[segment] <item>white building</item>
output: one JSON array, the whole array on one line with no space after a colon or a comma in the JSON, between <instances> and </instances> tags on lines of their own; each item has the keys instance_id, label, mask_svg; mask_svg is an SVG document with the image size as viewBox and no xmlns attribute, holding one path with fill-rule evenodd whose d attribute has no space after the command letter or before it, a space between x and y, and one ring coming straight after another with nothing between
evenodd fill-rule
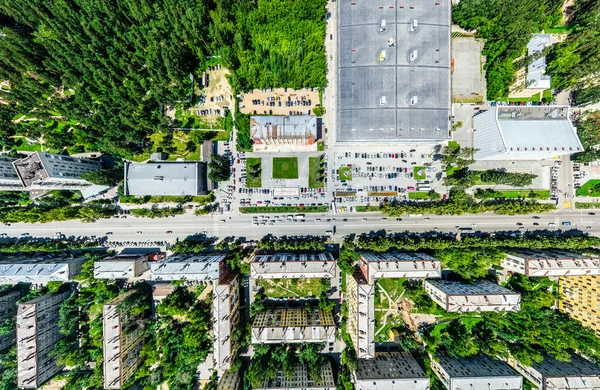
<instances>
[{"instance_id":1,"label":"white building","mask_svg":"<svg viewBox=\"0 0 600 390\"><path fill-rule=\"evenodd\" d=\"M360 258L359 265L370 284L374 284L376 279L385 278L436 278L441 277L441 263L438 259L423 253L412 253L395 251L378 253L372 252L360 252Z\"/></svg>"},{"instance_id":2,"label":"white building","mask_svg":"<svg viewBox=\"0 0 600 390\"><path fill-rule=\"evenodd\" d=\"M448 390L522 390L523 386L523 377L516 372L504 362L490 358L484 355L480 355L470 358L452 358L446 355L440 355L437 360L431 357L431 366L432 369Z\"/></svg>"},{"instance_id":3,"label":"white building","mask_svg":"<svg viewBox=\"0 0 600 390\"><path fill-rule=\"evenodd\" d=\"M57 294L47 294L18 305L17 314L17 385L21 388L37 388L62 370L63 366L58 366L52 351L55 345L62 337L58 323L60 305L72 294L72 290Z\"/></svg>"},{"instance_id":4,"label":"white building","mask_svg":"<svg viewBox=\"0 0 600 390\"><path fill-rule=\"evenodd\" d=\"M409 354L405 352L401 353L395 352L377 352L373 359L358 359L357 369L353 374L354 383L357 390L429 390L430 380L414 358Z\"/></svg>"},{"instance_id":5,"label":"white building","mask_svg":"<svg viewBox=\"0 0 600 390\"><path fill-rule=\"evenodd\" d=\"M125 195L140 196L194 196L207 194L209 190L207 175L208 166L205 162L163 162L158 162L138 163L126 162L124 168L124 189Z\"/></svg>"},{"instance_id":6,"label":"white building","mask_svg":"<svg viewBox=\"0 0 600 390\"><path fill-rule=\"evenodd\" d=\"M267 309L257 314L252 325L251 335L252 337L252 343L273 343L277 344L284 343L317 342L334 342L336 329L332 314L331 312L325 312L318 308L309 311L305 308L288 308L286 309Z\"/></svg>"},{"instance_id":7,"label":"white building","mask_svg":"<svg viewBox=\"0 0 600 390\"><path fill-rule=\"evenodd\" d=\"M149 264L153 281L168 281L173 280L210 282L218 279L221 273L226 267L224 260L226 255L220 254L207 255L191 254L181 254L177 253L170 256L164 260L159 262L153 262Z\"/></svg>"},{"instance_id":8,"label":"white building","mask_svg":"<svg viewBox=\"0 0 600 390\"><path fill-rule=\"evenodd\" d=\"M239 283L239 277L234 274L227 274L213 283L213 305L214 333L213 354L216 364L216 368L220 371L229 370L234 359L236 346L232 337L233 330L238 324L240 317L239 304L240 306Z\"/></svg>"},{"instance_id":9,"label":"white building","mask_svg":"<svg viewBox=\"0 0 600 390\"><path fill-rule=\"evenodd\" d=\"M262 386L254 390L278 389L285 390L297 389L306 390L334 390L336 387L330 362L325 361L321 369L321 380L318 382L312 379L309 374L307 367L301 364L297 364L293 376L290 378L286 377L282 372L279 372L274 380L266 382Z\"/></svg>"},{"instance_id":10,"label":"white building","mask_svg":"<svg viewBox=\"0 0 600 390\"><path fill-rule=\"evenodd\" d=\"M526 89L539 89L543 90L551 88L551 77L545 74L546 70L546 59L544 55L537 58L528 66L528 70L526 78ZM548 34L534 34L533 38L530 41L527 46L528 56L532 56L542 52L547 48L551 46L551 36Z\"/></svg>"},{"instance_id":11,"label":"white building","mask_svg":"<svg viewBox=\"0 0 600 390\"><path fill-rule=\"evenodd\" d=\"M504 269L508 271L525 275L529 277L554 276L575 276L600 275L600 257L593 255L584 255L562 250L550 249L539 250L535 249L524 249L507 254L501 265Z\"/></svg>"},{"instance_id":12,"label":"white building","mask_svg":"<svg viewBox=\"0 0 600 390\"><path fill-rule=\"evenodd\" d=\"M281 253L273 254L255 255L250 262L251 274L251 279L277 279L288 278L292 279L305 278L328 278L332 279L338 276L337 267L337 263L329 252L324 252L315 254L303 254Z\"/></svg>"},{"instance_id":13,"label":"white building","mask_svg":"<svg viewBox=\"0 0 600 390\"><path fill-rule=\"evenodd\" d=\"M474 117L474 136L475 160L538 160L567 155L583 151L583 147L570 120L570 108L566 106L496 106Z\"/></svg>"},{"instance_id":14,"label":"white building","mask_svg":"<svg viewBox=\"0 0 600 390\"><path fill-rule=\"evenodd\" d=\"M262 116L252 116L250 119L250 132L253 142L259 144L312 144L318 139L318 121L316 116L307 115L277 116L276 115L268 116L260 115Z\"/></svg>"},{"instance_id":15,"label":"white building","mask_svg":"<svg viewBox=\"0 0 600 390\"><path fill-rule=\"evenodd\" d=\"M440 306L448 312L472 312L495 311L519 311L521 307L521 295L515 291L502 287L497 284L487 281L478 281L471 284L455 281L437 280L433 279L424 281L424 287L429 296Z\"/></svg>"},{"instance_id":16,"label":"white building","mask_svg":"<svg viewBox=\"0 0 600 390\"><path fill-rule=\"evenodd\" d=\"M58 257L51 257L23 258L19 256L0 259L0 283L6 284L27 283L37 283L44 284L53 281L67 282L72 280L79 272L86 258L81 257L76 258Z\"/></svg>"},{"instance_id":17,"label":"white building","mask_svg":"<svg viewBox=\"0 0 600 390\"><path fill-rule=\"evenodd\" d=\"M142 256L119 256L98 260L94 262L94 278L99 279L130 279L135 278L141 275L149 269L147 261L149 257L144 255Z\"/></svg>"},{"instance_id":18,"label":"white building","mask_svg":"<svg viewBox=\"0 0 600 390\"><path fill-rule=\"evenodd\" d=\"M347 275L347 293L348 311L347 330L351 338L357 353L357 358L373 358L375 355L375 310L374 306L375 292L375 288L374 284L369 284L360 270L358 270L352 275Z\"/></svg>"},{"instance_id":19,"label":"white building","mask_svg":"<svg viewBox=\"0 0 600 390\"><path fill-rule=\"evenodd\" d=\"M547 354L544 354L544 360L538 363L534 361L530 367L524 365L513 359L508 359L508 364L520 373L537 387L542 390L567 390L600 389L600 367L586 359L572 352L570 362L559 361Z\"/></svg>"}]
</instances>

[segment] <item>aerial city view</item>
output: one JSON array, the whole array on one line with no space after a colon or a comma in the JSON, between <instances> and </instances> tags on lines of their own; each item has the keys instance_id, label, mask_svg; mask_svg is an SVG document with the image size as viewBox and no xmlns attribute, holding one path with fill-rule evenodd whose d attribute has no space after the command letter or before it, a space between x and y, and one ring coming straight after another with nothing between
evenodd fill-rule
<instances>
[{"instance_id":1,"label":"aerial city view","mask_svg":"<svg viewBox=\"0 0 600 390\"><path fill-rule=\"evenodd\" d=\"M0 15L0 390L30 389L63 390L600 390L600 0L1 0Z\"/></svg>"}]
</instances>

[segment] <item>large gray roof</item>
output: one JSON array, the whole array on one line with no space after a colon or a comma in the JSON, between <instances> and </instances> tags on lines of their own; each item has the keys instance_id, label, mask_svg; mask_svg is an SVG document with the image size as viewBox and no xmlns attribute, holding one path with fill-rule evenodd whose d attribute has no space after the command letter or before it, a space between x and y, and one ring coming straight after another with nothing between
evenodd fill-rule
<instances>
[{"instance_id":1,"label":"large gray roof","mask_svg":"<svg viewBox=\"0 0 600 390\"><path fill-rule=\"evenodd\" d=\"M338 30L339 48L338 81L339 100L338 113L339 127L336 139L341 142L376 141L437 140L449 138L450 96L450 2L420 2L414 5L405 4L398 0L383 0L377 3L367 0L357 0L350 2L341 2L339 6L339 23ZM416 19L418 27L411 32L411 25ZM386 51L385 61L381 61L380 53ZM379 31L384 19L386 31ZM388 41L392 38L396 45L389 46ZM416 59L410 60L411 54L415 51Z\"/></svg>"},{"instance_id":2,"label":"large gray roof","mask_svg":"<svg viewBox=\"0 0 600 390\"><path fill-rule=\"evenodd\" d=\"M207 179L206 164L202 162L161 162L155 163L151 162L143 164L130 162L125 164L125 191L126 195L142 196L174 196L189 195L193 196L203 194L207 192Z\"/></svg>"}]
</instances>

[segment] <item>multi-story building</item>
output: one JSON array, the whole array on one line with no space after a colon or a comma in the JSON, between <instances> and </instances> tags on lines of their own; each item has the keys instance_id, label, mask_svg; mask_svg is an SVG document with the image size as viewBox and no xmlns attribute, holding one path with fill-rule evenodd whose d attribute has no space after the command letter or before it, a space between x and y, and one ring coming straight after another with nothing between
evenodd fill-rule
<instances>
[{"instance_id":1,"label":"multi-story building","mask_svg":"<svg viewBox=\"0 0 600 390\"><path fill-rule=\"evenodd\" d=\"M583 147L570 120L570 106L496 106L474 117L474 136L475 160L538 160L571 154L583 151Z\"/></svg>"},{"instance_id":2,"label":"multi-story building","mask_svg":"<svg viewBox=\"0 0 600 390\"><path fill-rule=\"evenodd\" d=\"M12 289L8 289L0 293L0 323L4 323L15 318L17 313L17 302L21 297L22 295L20 290ZM15 344L16 329L7 334L0 335L0 352L10 347Z\"/></svg>"},{"instance_id":3,"label":"multi-story building","mask_svg":"<svg viewBox=\"0 0 600 390\"><path fill-rule=\"evenodd\" d=\"M35 283L44 284L52 281L69 282L78 274L85 260L84 256L75 258L65 257L33 257L11 256L0 258L0 283L6 284L27 283Z\"/></svg>"},{"instance_id":4,"label":"multi-story building","mask_svg":"<svg viewBox=\"0 0 600 390\"><path fill-rule=\"evenodd\" d=\"M448 390L462 390L466 389L475 390L522 390L523 386L523 377L516 372L504 362L490 358L484 355L477 355L471 358L453 358L446 355L439 355L437 360L431 357L431 366L432 369Z\"/></svg>"},{"instance_id":5,"label":"multi-story building","mask_svg":"<svg viewBox=\"0 0 600 390\"><path fill-rule=\"evenodd\" d=\"M150 263L151 276L153 281L168 281L172 280L208 282L218 279L221 274L224 274L227 267L224 260L226 255L220 254L207 255L191 254L181 254L177 253L167 257L164 261Z\"/></svg>"},{"instance_id":6,"label":"multi-story building","mask_svg":"<svg viewBox=\"0 0 600 390\"><path fill-rule=\"evenodd\" d=\"M374 359L359 359L356 370L353 374L354 383L357 390L429 390L430 380L414 358L409 354L405 352L376 352Z\"/></svg>"},{"instance_id":7,"label":"multi-story building","mask_svg":"<svg viewBox=\"0 0 600 390\"><path fill-rule=\"evenodd\" d=\"M91 171L103 169L99 161L52 154L44 152L35 152L24 158L13 161L14 168L23 186L27 190L51 190L55 189L72 190L82 190L93 185L89 182L81 178L81 174Z\"/></svg>"},{"instance_id":8,"label":"multi-story building","mask_svg":"<svg viewBox=\"0 0 600 390\"><path fill-rule=\"evenodd\" d=\"M287 278L291 279L298 278L328 278L332 279L338 276L337 267L337 263L329 251L315 254L300 254L284 253L255 255L250 262L251 274L251 279L278 279Z\"/></svg>"},{"instance_id":9,"label":"multi-story building","mask_svg":"<svg viewBox=\"0 0 600 390\"><path fill-rule=\"evenodd\" d=\"M134 316L129 313L120 311L119 304L137 291L131 290L103 305L103 323L104 389L120 389L133 375L142 362L141 351L144 345L143 328L145 320L142 316Z\"/></svg>"},{"instance_id":10,"label":"multi-story building","mask_svg":"<svg viewBox=\"0 0 600 390\"><path fill-rule=\"evenodd\" d=\"M158 162L138 163L126 162L124 168L124 189L125 195L140 196L191 196L204 195L208 193L209 189L207 174L208 167L205 162L167 162Z\"/></svg>"},{"instance_id":11,"label":"multi-story building","mask_svg":"<svg viewBox=\"0 0 600 390\"><path fill-rule=\"evenodd\" d=\"M17 159L6 157L0 157L0 190L5 191L24 191L26 190L17 173L14 167L13 163Z\"/></svg>"},{"instance_id":12,"label":"multi-story building","mask_svg":"<svg viewBox=\"0 0 600 390\"><path fill-rule=\"evenodd\" d=\"M148 261L149 257L154 257L155 254L145 255L119 255L95 261L94 264L94 278L99 279L130 279L138 277L149 269L147 261Z\"/></svg>"},{"instance_id":13,"label":"multi-story building","mask_svg":"<svg viewBox=\"0 0 600 390\"><path fill-rule=\"evenodd\" d=\"M528 56L536 56L537 58L528 65L525 89L532 89L543 90L551 88L551 76L545 74L546 70L546 60L545 56L541 56L537 53L542 53L547 48L551 46L551 34L534 34L534 35L527 45Z\"/></svg>"},{"instance_id":14,"label":"multi-story building","mask_svg":"<svg viewBox=\"0 0 600 390\"><path fill-rule=\"evenodd\" d=\"M265 382L262 387L258 387L256 390L278 389L285 390L297 389L308 390L332 390L336 388L331 365L328 361L325 361L321 369L321 378L319 382L312 379L309 374L307 367L301 364L297 364L293 376L290 378L286 377L282 372L279 372L274 380Z\"/></svg>"},{"instance_id":15,"label":"multi-story building","mask_svg":"<svg viewBox=\"0 0 600 390\"><path fill-rule=\"evenodd\" d=\"M545 352L543 355L544 359L540 362L533 361L530 367L522 364L514 359L509 359L508 364L520 373L540 390L561 389L577 390L578 389L600 389L600 367L586 359L574 353L571 354L571 360L567 362L557 360Z\"/></svg>"},{"instance_id":16,"label":"multi-story building","mask_svg":"<svg viewBox=\"0 0 600 390\"><path fill-rule=\"evenodd\" d=\"M378 253L370 252L361 252L360 255L359 265L367 280L372 284L379 278L432 278L441 277L441 262L437 259L429 255L422 253L412 253L395 251Z\"/></svg>"},{"instance_id":17,"label":"multi-story building","mask_svg":"<svg viewBox=\"0 0 600 390\"><path fill-rule=\"evenodd\" d=\"M235 274L228 273L221 276L218 280L213 282L213 319L216 321L214 325L214 340L213 351L216 368L220 371L230 369L235 356L237 346L235 346L232 336L233 331L238 324L240 317L240 312L239 308L240 304L239 283L240 278Z\"/></svg>"},{"instance_id":18,"label":"multi-story building","mask_svg":"<svg viewBox=\"0 0 600 390\"><path fill-rule=\"evenodd\" d=\"M600 313L597 309L600 305L600 276L594 275L588 276L561 277L559 280L559 291L560 295L559 306L560 311L568 314L573 318L577 320L587 327L593 330L600 336Z\"/></svg>"},{"instance_id":19,"label":"multi-story building","mask_svg":"<svg viewBox=\"0 0 600 390\"><path fill-rule=\"evenodd\" d=\"M373 358L375 355L375 311L374 306L375 292L375 288L374 284L369 284L360 270L356 270L355 274L347 276L347 293L348 311L347 330L356 350L358 358Z\"/></svg>"},{"instance_id":20,"label":"multi-story building","mask_svg":"<svg viewBox=\"0 0 600 390\"><path fill-rule=\"evenodd\" d=\"M217 390L239 390L241 383L241 377L239 371L235 370L228 370L223 373L219 382Z\"/></svg>"},{"instance_id":21,"label":"multi-story building","mask_svg":"<svg viewBox=\"0 0 600 390\"><path fill-rule=\"evenodd\" d=\"M506 254L501 264L504 269L510 272L519 273L529 277L546 276L571 276L600 275L600 257L593 255L584 255L562 250L551 249L547 250L525 249Z\"/></svg>"},{"instance_id":22,"label":"multi-story building","mask_svg":"<svg viewBox=\"0 0 600 390\"><path fill-rule=\"evenodd\" d=\"M29 301L19 304L17 311L17 324L16 328L17 340L17 385L21 388L38 388L46 381L62 370L62 366L57 365L55 358L51 353L53 348L62 337L58 324L59 320L59 310L62 303L71 295L72 290L57 294L47 294Z\"/></svg>"},{"instance_id":23,"label":"multi-story building","mask_svg":"<svg viewBox=\"0 0 600 390\"><path fill-rule=\"evenodd\" d=\"M429 279L424 282L424 289L432 299L440 306L449 312L496 311L519 311L521 307L521 295L515 291L502 287L497 284L487 281L478 281L471 284L455 281Z\"/></svg>"},{"instance_id":24,"label":"multi-story building","mask_svg":"<svg viewBox=\"0 0 600 390\"><path fill-rule=\"evenodd\" d=\"M291 343L314 342L335 342L335 324L331 312L326 312L318 308L310 310L303 308L278 308L276 309L267 309L256 314L252 327L252 343Z\"/></svg>"},{"instance_id":25,"label":"multi-story building","mask_svg":"<svg viewBox=\"0 0 600 390\"><path fill-rule=\"evenodd\" d=\"M306 115L294 115L292 116L252 116L250 119L250 132L253 142L257 144L314 144L320 136L319 122L316 116Z\"/></svg>"}]
</instances>

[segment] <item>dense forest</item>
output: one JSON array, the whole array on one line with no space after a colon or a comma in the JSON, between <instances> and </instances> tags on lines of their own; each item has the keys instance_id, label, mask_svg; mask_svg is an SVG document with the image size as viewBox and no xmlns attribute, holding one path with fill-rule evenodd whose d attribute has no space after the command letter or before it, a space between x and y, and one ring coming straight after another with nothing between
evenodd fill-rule
<instances>
[{"instance_id":1,"label":"dense forest","mask_svg":"<svg viewBox=\"0 0 600 390\"><path fill-rule=\"evenodd\" d=\"M3 38L0 42L0 80L6 81L0 87L0 99L10 103L0 105L2 146L11 147L14 140L9 137L17 134L44 141L47 146L58 149L78 144L82 150L98 150L127 157L148 147L147 137L166 126L160 110L164 102L188 99L192 85L189 74L201 74L210 58L233 70L231 80L236 91L257 87L316 87L325 85L325 64L324 45L326 1L248 0L105 0L66 0L47 2L39 0L1 0L0 5L0 26ZM10 120L23 117L18 124Z\"/></svg>"}]
</instances>

